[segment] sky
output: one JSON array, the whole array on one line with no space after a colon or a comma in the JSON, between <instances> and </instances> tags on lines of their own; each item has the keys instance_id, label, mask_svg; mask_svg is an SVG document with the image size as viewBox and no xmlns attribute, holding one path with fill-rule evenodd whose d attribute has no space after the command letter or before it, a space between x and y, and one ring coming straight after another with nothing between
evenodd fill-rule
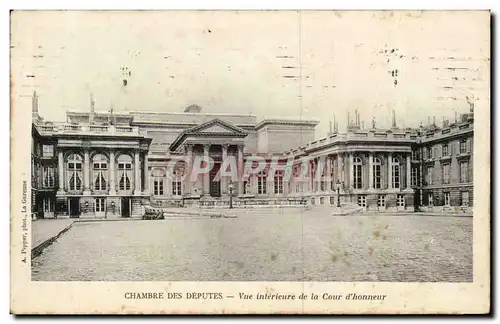
<instances>
[{"instance_id":1,"label":"sky","mask_svg":"<svg viewBox=\"0 0 500 324\"><path fill-rule=\"evenodd\" d=\"M393 110L399 127L417 127L435 116L437 123L470 110L465 96L473 96L478 104L489 109L489 12L373 12L369 11L345 12L319 11L158 11L148 12L74 11L40 12L13 12L11 19L11 76L13 98L20 104L31 106L30 96L35 89L39 97L40 114L47 120L64 121L66 111L89 111L91 93L95 101L96 110L133 111L182 112L187 105L196 104L202 107L204 112L253 114L260 118L278 116L318 119L317 137L325 136L330 122L336 118L340 131L346 128L348 111L353 116L357 108L366 127L371 126L373 117L378 128L390 126ZM124 87L122 67L131 72Z\"/></svg>"}]
</instances>

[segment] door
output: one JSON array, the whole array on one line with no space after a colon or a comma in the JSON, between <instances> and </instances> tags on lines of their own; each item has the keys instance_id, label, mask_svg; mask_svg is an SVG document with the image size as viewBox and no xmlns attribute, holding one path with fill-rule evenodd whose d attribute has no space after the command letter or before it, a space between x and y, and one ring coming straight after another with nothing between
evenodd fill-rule
<instances>
[{"instance_id":1,"label":"door","mask_svg":"<svg viewBox=\"0 0 500 324\"><path fill-rule=\"evenodd\" d=\"M104 198L95 198L95 216L98 217L105 217L106 206L105 205L106 199Z\"/></svg>"},{"instance_id":2,"label":"door","mask_svg":"<svg viewBox=\"0 0 500 324\"><path fill-rule=\"evenodd\" d=\"M122 197L121 200L121 217L130 217L130 198Z\"/></svg>"},{"instance_id":3,"label":"door","mask_svg":"<svg viewBox=\"0 0 500 324\"><path fill-rule=\"evenodd\" d=\"M220 181L215 181L214 179L216 175L219 171L221 164L219 163L215 163L213 167L210 171L209 177L210 179L210 196L215 197L220 197L221 195L221 190Z\"/></svg>"},{"instance_id":4,"label":"door","mask_svg":"<svg viewBox=\"0 0 500 324\"><path fill-rule=\"evenodd\" d=\"M444 195L444 205L446 206L450 206L450 194L449 192L445 192Z\"/></svg>"},{"instance_id":5,"label":"door","mask_svg":"<svg viewBox=\"0 0 500 324\"><path fill-rule=\"evenodd\" d=\"M80 209L79 198L69 198L69 214L71 218L78 218L80 214Z\"/></svg>"},{"instance_id":6,"label":"door","mask_svg":"<svg viewBox=\"0 0 500 324\"><path fill-rule=\"evenodd\" d=\"M46 218L53 218L54 216L54 201L49 197L44 197L42 203L43 213L43 217Z\"/></svg>"}]
</instances>

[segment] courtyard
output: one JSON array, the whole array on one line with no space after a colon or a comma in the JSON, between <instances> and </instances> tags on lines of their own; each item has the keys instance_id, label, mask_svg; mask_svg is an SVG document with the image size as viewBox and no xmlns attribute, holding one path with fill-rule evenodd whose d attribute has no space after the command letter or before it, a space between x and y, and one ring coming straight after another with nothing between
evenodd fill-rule
<instances>
[{"instance_id":1,"label":"courtyard","mask_svg":"<svg viewBox=\"0 0 500 324\"><path fill-rule=\"evenodd\" d=\"M157 220L78 222L32 262L32 279L42 281L348 281L437 282L471 282L473 277L472 268L472 217L429 216L413 214L387 214L331 216L328 210L270 209L234 210L238 218L207 218L185 217Z\"/></svg>"}]
</instances>

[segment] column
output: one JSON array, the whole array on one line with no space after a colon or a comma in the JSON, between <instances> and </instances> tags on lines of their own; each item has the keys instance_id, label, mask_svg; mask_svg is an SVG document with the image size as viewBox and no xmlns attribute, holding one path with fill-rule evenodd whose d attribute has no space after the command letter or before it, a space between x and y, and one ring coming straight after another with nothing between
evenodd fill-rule
<instances>
[{"instance_id":1,"label":"column","mask_svg":"<svg viewBox=\"0 0 500 324\"><path fill-rule=\"evenodd\" d=\"M226 176L222 176L221 179L221 184L222 194L226 195L227 193L228 195L228 177ZM222 147L222 162L221 166L228 162L226 162L228 154L228 144L223 144ZM223 170L221 169L220 171L222 175L222 172L226 170Z\"/></svg>"},{"instance_id":2,"label":"column","mask_svg":"<svg viewBox=\"0 0 500 324\"><path fill-rule=\"evenodd\" d=\"M84 156L83 175L84 179L83 188L83 194L86 195L90 195L90 162L89 151L88 149L84 149Z\"/></svg>"},{"instance_id":3,"label":"column","mask_svg":"<svg viewBox=\"0 0 500 324\"><path fill-rule=\"evenodd\" d=\"M58 175L59 183L58 194L63 194L65 193L64 186L64 160L63 151L61 150L59 150L58 155Z\"/></svg>"},{"instance_id":4,"label":"column","mask_svg":"<svg viewBox=\"0 0 500 324\"><path fill-rule=\"evenodd\" d=\"M243 179L243 175L244 169L243 171L244 166L243 159L243 145L238 145L238 161L237 165L238 183L238 195L240 195L244 194L243 186L244 184Z\"/></svg>"},{"instance_id":5,"label":"column","mask_svg":"<svg viewBox=\"0 0 500 324\"><path fill-rule=\"evenodd\" d=\"M144 155L144 178L145 176L143 192L146 194L144 195L149 195L150 180L149 163L148 158L148 154L147 151Z\"/></svg>"},{"instance_id":6,"label":"column","mask_svg":"<svg viewBox=\"0 0 500 324\"><path fill-rule=\"evenodd\" d=\"M139 195L141 194L140 181L140 166L139 155L139 151L136 150L134 153L134 195Z\"/></svg>"},{"instance_id":7,"label":"column","mask_svg":"<svg viewBox=\"0 0 500 324\"><path fill-rule=\"evenodd\" d=\"M351 151L349 154L349 188L352 189L354 188L353 183L354 185L354 173L353 154Z\"/></svg>"},{"instance_id":8,"label":"column","mask_svg":"<svg viewBox=\"0 0 500 324\"><path fill-rule=\"evenodd\" d=\"M210 179L209 178L209 172L205 172L203 175L203 194L205 195L209 195L210 190L209 183ZM205 144L203 145L204 153L204 159L208 164L209 154L209 150L210 146L209 144Z\"/></svg>"},{"instance_id":9,"label":"column","mask_svg":"<svg viewBox=\"0 0 500 324\"><path fill-rule=\"evenodd\" d=\"M110 181L109 180L110 186L109 194L111 195L115 195L116 194L115 175L115 152L116 151L112 150L110 152L110 173L109 177Z\"/></svg>"},{"instance_id":10,"label":"column","mask_svg":"<svg viewBox=\"0 0 500 324\"><path fill-rule=\"evenodd\" d=\"M373 153L371 152L369 152L369 161L368 166L369 170L368 171L369 179L368 184L369 182L369 189L373 189L374 185L373 180Z\"/></svg>"},{"instance_id":11,"label":"column","mask_svg":"<svg viewBox=\"0 0 500 324\"><path fill-rule=\"evenodd\" d=\"M388 189L392 189L392 153L388 153L388 163L387 182L388 185L387 186Z\"/></svg>"},{"instance_id":12,"label":"column","mask_svg":"<svg viewBox=\"0 0 500 324\"><path fill-rule=\"evenodd\" d=\"M325 191L331 191L331 181L333 181L334 180L330 178L331 176L331 160L330 156L327 155L325 159L325 173L324 171L325 177ZM329 181L326 181L327 180Z\"/></svg>"},{"instance_id":13,"label":"column","mask_svg":"<svg viewBox=\"0 0 500 324\"><path fill-rule=\"evenodd\" d=\"M337 155L337 179L341 182L343 181L342 172L342 158L340 153L338 154ZM336 180L335 182L337 182Z\"/></svg>"},{"instance_id":14,"label":"column","mask_svg":"<svg viewBox=\"0 0 500 324\"><path fill-rule=\"evenodd\" d=\"M185 180L185 186L186 194L191 194L192 192L192 183L191 178L193 159L193 145L191 144L186 144L186 166L185 175L186 173Z\"/></svg>"},{"instance_id":15,"label":"column","mask_svg":"<svg viewBox=\"0 0 500 324\"><path fill-rule=\"evenodd\" d=\"M406 179L407 183L406 184L406 188L411 189L411 161L410 154L408 154L407 157L406 174Z\"/></svg>"}]
</instances>

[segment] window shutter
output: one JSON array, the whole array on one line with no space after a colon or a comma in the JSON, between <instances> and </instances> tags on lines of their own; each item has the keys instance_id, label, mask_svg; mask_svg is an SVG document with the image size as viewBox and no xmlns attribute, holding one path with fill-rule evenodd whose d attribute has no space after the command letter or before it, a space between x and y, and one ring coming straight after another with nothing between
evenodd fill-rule
<instances>
[{"instance_id":1,"label":"window shutter","mask_svg":"<svg viewBox=\"0 0 500 324\"><path fill-rule=\"evenodd\" d=\"M467 145L466 143L467 149L467 153L470 153L471 151L471 139L467 139Z\"/></svg>"}]
</instances>

